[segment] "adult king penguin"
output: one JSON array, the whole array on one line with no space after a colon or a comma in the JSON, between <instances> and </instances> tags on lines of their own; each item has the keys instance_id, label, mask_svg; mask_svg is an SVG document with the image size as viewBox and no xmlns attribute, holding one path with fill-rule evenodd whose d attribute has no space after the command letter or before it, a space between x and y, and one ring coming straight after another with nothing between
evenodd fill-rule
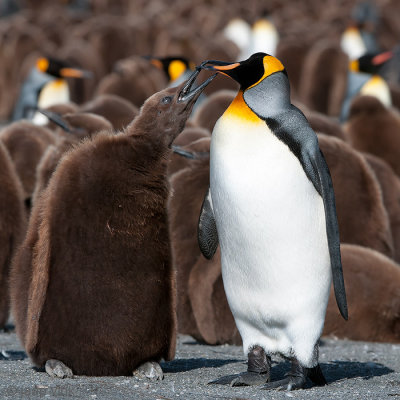
<instances>
[{"instance_id":1,"label":"adult king penguin","mask_svg":"<svg viewBox=\"0 0 400 400\"><path fill-rule=\"evenodd\" d=\"M32 119L35 124L40 125L44 125L48 123L48 119L40 113L36 112L36 108L46 108L55 104L67 103L70 99L68 86L66 78L88 78L92 76L91 72L75 68L70 67L66 62L52 58L41 57L37 60L36 64L31 70L28 76L22 86L19 97L15 106L12 119L15 121L22 119Z\"/></svg>"},{"instance_id":2,"label":"adult king penguin","mask_svg":"<svg viewBox=\"0 0 400 400\"><path fill-rule=\"evenodd\" d=\"M238 375L221 378L211 383L228 384L235 386L262 384L264 389L279 388L290 390L304 387L307 376L318 385L327 384L318 363L318 344L323 328L332 277L337 301L342 316L347 320L347 305L342 271L339 236L334 194L329 170L318 145L317 137L302 112L290 103L290 90L288 77L283 65L278 59L264 53L256 53L244 61L233 63L210 61L203 62L201 68L218 71L238 81L241 86L236 98L216 123L212 135L210 162L210 189L205 198L199 220L199 244L204 256L211 259L219 242L221 247L222 275L228 302L242 338L244 351L248 356L248 371ZM291 360L291 370L283 380L270 382L271 355L277 353Z\"/></svg>"}]
</instances>

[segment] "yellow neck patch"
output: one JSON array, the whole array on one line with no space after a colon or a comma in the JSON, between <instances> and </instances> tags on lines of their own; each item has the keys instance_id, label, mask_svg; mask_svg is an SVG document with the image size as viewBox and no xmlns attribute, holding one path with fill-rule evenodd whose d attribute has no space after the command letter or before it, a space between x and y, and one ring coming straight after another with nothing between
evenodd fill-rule
<instances>
[{"instance_id":1,"label":"yellow neck patch","mask_svg":"<svg viewBox=\"0 0 400 400\"><path fill-rule=\"evenodd\" d=\"M255 123L263 122L248 106L245 102L243 96L243 91L239 91L236 97L228 108L223 115L223 118L227 117L230 118L237 118L244 121Z\"/></svg>"},{"instance_id":2,"label":"yellow neck patch","mask_svg":"<svg viewBox=\"0 0 400 400\"><path fill-rule=\"evenodd\" d=\"M169 64L168 71L169 76L171 81L175 81L177 79L185 72L186 68L186 66L182 61L178 60L174 60Z\"/></svg>"},{"instance_id":3,"label":"yellow neck patch","mask_svg":"<svg viewBox=\"0 0 400 400\"><path fill-rule=\"evenodd\" d=\"M247 88L246 90L247 90L257 85L263 80L270 75L276 72L283 71L284 67L282 63L276 58L268 55L263 58L264 73L260 80L255 83Z\"/></svg>"}]
</instances>

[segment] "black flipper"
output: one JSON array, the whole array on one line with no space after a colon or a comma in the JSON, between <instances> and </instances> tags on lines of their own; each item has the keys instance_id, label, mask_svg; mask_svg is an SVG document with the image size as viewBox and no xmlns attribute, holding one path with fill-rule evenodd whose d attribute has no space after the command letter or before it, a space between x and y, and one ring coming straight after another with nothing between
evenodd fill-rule
<instances>
[{"instance_id":1,"label":"black flipper","mask_svg":"<svg viewBox=\"0 0 400 400\"><path fill-rule=\"evenodd\" d=\"M200 249L202 253L207 259L211 259L214 255L218 246L218 236L216 224L213 213L211 196L209 188L205 196L200 214L198 226L198 241Z\"/></svg>"},{"instance_id":2,"label":"black flipper","mask_svg":"<svg viewBox=\"0 0 400 400\"><path fill-rule=\"evenodd\" d=\"M275 135L286 144L299 160L307 176L323 199L326 221L326 228L331 264L332 274L336 300L341 314L344 319L348 320L348 311L341 260L339 233L334 194L331 176L327 165L323 155L320 150L317 137L304 115L299 109L292 105L287 112L280 114L274 118L264 118L268 126Z\"/></svg>"},{"instance_id":3,"label":"black flipper","mask_svg":"<svg viewBox=\"0 0 400 400\"><path fill-rule=\"evenodd\" d=\"M192 159L209 158L210 154L209 152L193 152L185 150L180 146L176 145L172 145L171 147L174 153L175 153L185 158Z\"/></svg>"},{"instance_id":4,"label":"black flipper","mask_svg":"<svg viewBox=\"0 0 400 400\"><path fill-rule=\"evenodd\" d=\"M71 130L67 122L59 114L49 110L45 110L38 107L35 107L36 110L45 116L52 122L60 127L66 132L71 132Z\"/></svg>"},{"instance_id":5,"label":"black flipper","mask_svg":"<svg viewBox=\"0 0 400 400\"><path fill-rule=\"evenodd\" d=\"M348 312L343 273L341 260L339 231L336 211L335 200L332 181L330 173L324 157L318 146L313 153L309 155L312 165L318 174L325 211L326 227L331 263L332 275L336 301L340 312L344 319L348 320Z\"/></svg>"},{"instance_id":6,"label":"black flipper","mask_svg":"<svg viewBox=\"0 0 400 400\"><path fill-rule=\"evenodd\" d=\"M179 146L175 145L172 145L171 147L174 153L175 153L189 159L194 159L196 158L194 153L192 152L187 151L183 149Z\"/></svg>"}]
</instances>

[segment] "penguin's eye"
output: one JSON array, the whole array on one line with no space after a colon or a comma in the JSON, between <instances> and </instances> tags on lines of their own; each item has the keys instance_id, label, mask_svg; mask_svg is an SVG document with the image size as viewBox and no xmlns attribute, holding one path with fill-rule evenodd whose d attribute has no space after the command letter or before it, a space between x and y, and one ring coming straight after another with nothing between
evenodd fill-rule
<instances>
[{"instance_id":1,"label":"penguin's eye","mask_svg":"<svg viewBox=\"0 0 400 400\"><path fill-rule=\"evenodd\" d=\"M172 99L172 97L168 96L167 96L161 99L161 101L162 104L167 104L171 103Z\"/></svg>"}]
</instances>

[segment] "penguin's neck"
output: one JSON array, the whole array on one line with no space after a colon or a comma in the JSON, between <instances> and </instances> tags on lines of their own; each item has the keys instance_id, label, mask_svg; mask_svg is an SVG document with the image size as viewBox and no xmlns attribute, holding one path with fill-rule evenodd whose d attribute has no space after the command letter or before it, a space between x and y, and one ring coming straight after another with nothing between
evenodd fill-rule
<instances>
[{"instance_id":1,"label":"penguin's neck","mask_svg":"<svg viewBox=\"0 0 400 400\"><path fill-rule=\"evenodd\" d=\"M288 78L284 73L280 72L271 75L264 79L256 85L244 91L243 96L244 101L254 114L255 113L259 118L264 120L267 118L272 118L287 111L291 107L290 96L290 87Z\"/></svg>"},{"instance_id":2,"label":"penguin's neck","mask_svg":"<svg viewBox=\"0 0 400 400\"><path fill-rule=\"evenodd\" d=\"M234 118L251 122L261 122L260 118L252 111L246 103L243 97L243 92L244 91L240 90L235 98L223 115L223 117Z\"/></svg>"}]
</instances>

